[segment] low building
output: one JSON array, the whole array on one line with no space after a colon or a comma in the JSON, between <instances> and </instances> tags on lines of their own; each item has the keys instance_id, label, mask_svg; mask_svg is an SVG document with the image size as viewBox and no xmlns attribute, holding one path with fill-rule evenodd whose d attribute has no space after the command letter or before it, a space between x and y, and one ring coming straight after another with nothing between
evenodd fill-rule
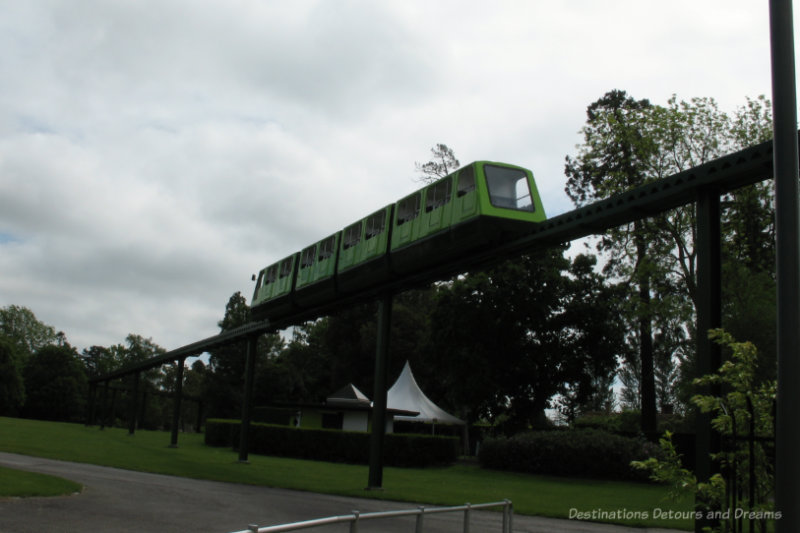
<instances>
[{"instance_id":1,"label":"low building","mask_svg":"<svg viewBox=\"0 0 800 533\"><path fill-rule=\"evenodd\" d=\"M256 408L252 419L256 421L306 428L340 429L338 430L368 432L371 428L372 412L373 406L368 397L352 384L348 385L331 394L323 404L287 404ZM420 412L404 409L388 408L386 413L385 428L386 433L393 433L395 416L414 417Z\"/></svg>"}]
</instances>

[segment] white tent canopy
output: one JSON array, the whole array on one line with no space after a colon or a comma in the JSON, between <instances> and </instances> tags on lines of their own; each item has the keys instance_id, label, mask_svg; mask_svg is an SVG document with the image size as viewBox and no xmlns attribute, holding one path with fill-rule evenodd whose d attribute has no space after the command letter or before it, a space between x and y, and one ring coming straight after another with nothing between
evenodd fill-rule
<instances>
[{"instance_id":1,"label":"white tent canopy","mask_svg":"<svg viewBox=\"0 0 800 533\"><path fill-rule=\"evenodd\" d=\"M387 408L419 412L418 416L395 416L395 420L429 422L442 424L465 425L464 421L446 412L430 400L421 390L414 377L409 364L407 360L400 375L387 394Z\"/></svg>"}]
</instances>

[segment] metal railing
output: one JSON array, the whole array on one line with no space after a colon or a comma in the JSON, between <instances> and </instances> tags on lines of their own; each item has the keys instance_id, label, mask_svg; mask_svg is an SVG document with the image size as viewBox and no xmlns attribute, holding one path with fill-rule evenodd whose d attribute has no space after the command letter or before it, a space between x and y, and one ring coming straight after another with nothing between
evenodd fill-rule
<instances>
[{"instance_id":1,"label":"metal railing","mask_svg":"<svg viewBox=\"0 0 800 533\"><path fill-rule=\"evenodd\" d=\"M470 533L470 515L472 510L502 507L502 533L512 533L513 527L513 503L509 500L479 504L466 504L461 506L445 507L427 507L421 506L415 509L362 513L356 510L349 514L321 518L284 524L262 527L252 524L247 529L235 533L268 533L301 530L339 523L349 523L349 533L357 533L360 521L382 519L411 516L416 516L415 533L424 533L424 517L431 514L455 512L464 512L463 533Z\"/></svg>"}]
</instances>

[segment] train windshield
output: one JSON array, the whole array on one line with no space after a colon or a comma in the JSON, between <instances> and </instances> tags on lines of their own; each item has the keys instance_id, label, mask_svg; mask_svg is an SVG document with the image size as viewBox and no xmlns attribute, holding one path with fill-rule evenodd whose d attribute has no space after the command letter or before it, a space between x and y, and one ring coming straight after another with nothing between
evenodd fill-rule
<instances>
[{"instance_id":1,"label":"train windshield","mask_svg":"<svg viewBox=\"0 0 800 533\"><path fill-rule=\"evenodd\" d=\"M521 169L502 167L487 164L484 168L491 204L496 207L533 212L534 208L527 173Z\"/></svg>"}]
</instances>

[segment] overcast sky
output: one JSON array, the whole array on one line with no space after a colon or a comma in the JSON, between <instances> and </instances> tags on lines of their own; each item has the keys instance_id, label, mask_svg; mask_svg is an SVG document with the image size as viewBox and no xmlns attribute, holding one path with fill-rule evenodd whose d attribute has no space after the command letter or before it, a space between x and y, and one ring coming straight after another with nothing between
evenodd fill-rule
<instances>
[{"instance_id":1,"label":"overcast sky","mask_svg":"<svg viewBox=\"0 0 800 533\"><path fill-rule=\"evenodd\" d=\"M434 143L447 143L463 163L485 158L532 168L549 216L572 209L564 190L564 159L578 145L587 105L615 87L663 105L674 92L680 98L712 96L728 111L761 94L771 95L767 0L487 1L346 1L0 0L0 307L15 304L30 308L39 319L63 331L76 348L121 343L129 332L144 335L169 350L217 333L228 297L239 290L250 300L253 273L418 188L413 163L427 161Z\"/></svg>"}]
</instances>

